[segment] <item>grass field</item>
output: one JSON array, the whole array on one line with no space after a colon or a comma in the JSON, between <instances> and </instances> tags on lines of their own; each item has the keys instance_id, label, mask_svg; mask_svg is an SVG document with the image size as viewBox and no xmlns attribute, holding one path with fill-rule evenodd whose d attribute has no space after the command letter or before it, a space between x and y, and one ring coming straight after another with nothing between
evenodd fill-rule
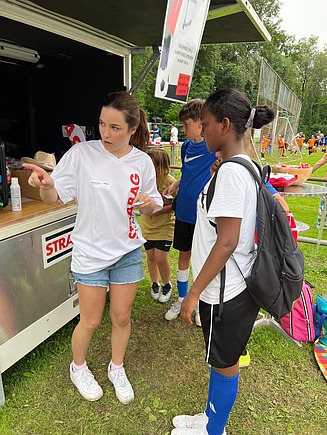
<instances>
[{"instance_id":1,"label":"grass field","mask_svg":"<svg viewBox=\"0 0 327 435\"><path fill-rule=\"evenodd\" d=\"M90 403L81 398L70 381L68 367L71 360L70 338L77 319L72 321L3 374L6 404L0 411L0 435L169 435L172 429L171 420L175 414L200 412L205 408L209 368L204 362L204 347L201 329L193 325L188 327L180 318L170 323L163 319L168 306L151 300L149 293L150 281L147 272L146 277L140 284L133 310L132 334L125 361L126 370L135 390L135 400L129 405L122 405L116 400L112 387L107 378L107 365L110 359L110 323L107 306L101 327L95 333L88 356L89 365L105 391L101 401ZM250 367L241 370L239 395L227 426L227 435L280 435L284 434L313 435L326 432L326 383L315 362L312 344L304 343L301 348L270 329L265 327L254 330L248 346L251 356ZM306 261L305 276L314 286L315 294L326 292L326 247L301 243ZM316 237L318 232L315 227L319 198L288 198L287 200L296 219L308 223L311 228L305 236ZM173 282L176 276L177 252L172 249L170 255ZM302 161L313 165L321 155L303 156ZM314 176L323 176L326 169L322 167ZM284 159L288 163L294 162L289 157ZM172 300L176 298L175 290Z\"/></svg>"}]
</instances>

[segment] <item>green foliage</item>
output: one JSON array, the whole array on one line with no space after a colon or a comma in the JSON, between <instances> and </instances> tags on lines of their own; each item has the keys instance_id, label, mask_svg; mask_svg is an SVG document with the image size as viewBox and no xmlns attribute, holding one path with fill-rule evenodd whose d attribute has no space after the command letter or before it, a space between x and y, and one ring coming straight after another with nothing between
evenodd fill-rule
<instances>
[{"instance_id":1,"label":"green foliage","mask_svg":"<svg viewBox=\"0 0 327 435\"><path fill-rule=\"evenodd\" d=\"M164 118L167 122L174 123L176 123L175 124L179 122L178 114L181 109L182 105L179 103L171 103L164 113Z\"/></svg>"}]
</instances>

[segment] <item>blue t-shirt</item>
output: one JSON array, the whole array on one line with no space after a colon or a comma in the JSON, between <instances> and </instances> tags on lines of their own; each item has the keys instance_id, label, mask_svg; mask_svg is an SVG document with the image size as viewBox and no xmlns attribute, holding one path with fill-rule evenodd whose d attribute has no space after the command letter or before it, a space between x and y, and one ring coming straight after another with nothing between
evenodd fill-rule
<instances>
[{"instance_id":1,"label":"blue t-shirt","mask_svg":"<svg viewBox=\"0 0 327 435\"><path fill-rule=\"evenodd\" d=\"M266 185L270 193L273 195L279 192L273 187L269 181L268 182L267 180Z\"/></svg>"},{"instance_id":2,"label":"blue t-shirt","mask_svg":"<svg viewBox=\"0 0 327 435\"><path fill-rule=\"evenodd\" d=\"M176 209L175 214L177 220L188 223L195 224L196 220L196 206L198 197L203 188L211 177L210 168L216 159L215 153L208 151L204 141L197 143L188 140L183 143L181 152L182 158L182 172L178 194L176 201Z\"/></svg>"}]
</instances>

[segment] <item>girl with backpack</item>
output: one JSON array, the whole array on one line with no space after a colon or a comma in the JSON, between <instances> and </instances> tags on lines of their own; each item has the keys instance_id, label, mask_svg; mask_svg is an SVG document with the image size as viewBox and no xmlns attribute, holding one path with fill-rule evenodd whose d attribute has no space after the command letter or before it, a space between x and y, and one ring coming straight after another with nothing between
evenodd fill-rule
<instances>
[{"instance_id":1,"label":"girl with backpack","mask_svg":"<svg viewBox=\"0 0 327 435\"><path fill-rule=\"evenodd\" d=\"M207 404L205 412L194 416L178 416L173 419L174 430L171 435L221 435L226 433L225 426L237 396L239 372L239 359L246 346L259 310L259 308L246 290L245 282L235 262L231 257L233 255L241 269L247 274L253 264L254 237L256 222L257 191L255 181L247 169L231 162L226 162L218 172L214 195L208 213L205 204L205 197L209 183L205 187L199 197L197 205L197 218L192 249L192 268L194 276L194 282L181 307L181 316L187 323L191 323L191 315L199 300L200 314L206 349L206 362L211 365ZM204 105L201 116L203 129L202 133L209 151L214 152L221 151L223 161L236 156L252 161L244 152L243 136L248 128L260 128L274 120L274 112L266 106L253 107L245 95L234 89L224 89L216 92L209 96ZM219 317L220 272L226 264L226 277L222 315ZM217 229L210 224L210 220L216 225Z\"/></svg>"}]
</instances>

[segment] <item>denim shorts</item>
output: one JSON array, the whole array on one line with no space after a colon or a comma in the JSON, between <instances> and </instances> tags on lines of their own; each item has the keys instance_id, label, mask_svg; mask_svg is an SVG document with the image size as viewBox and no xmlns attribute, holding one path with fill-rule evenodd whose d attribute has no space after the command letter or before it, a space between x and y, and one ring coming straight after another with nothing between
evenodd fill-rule
<instances>
[{"instance_id":1,"label":"denim shorts","mask_svg":"<svg viewBox=\"0 0 327 435\"><path fill-rule=\"evenodd\" d=\"M106 287L110 284L128 284L138 282L144 278L142 266L142 247L140 247L126 254L114 264L102 270L88 274L84 274L72 272L76 284L77 282L87 286L95 286Z\"/></svg>"}]
</instances>

